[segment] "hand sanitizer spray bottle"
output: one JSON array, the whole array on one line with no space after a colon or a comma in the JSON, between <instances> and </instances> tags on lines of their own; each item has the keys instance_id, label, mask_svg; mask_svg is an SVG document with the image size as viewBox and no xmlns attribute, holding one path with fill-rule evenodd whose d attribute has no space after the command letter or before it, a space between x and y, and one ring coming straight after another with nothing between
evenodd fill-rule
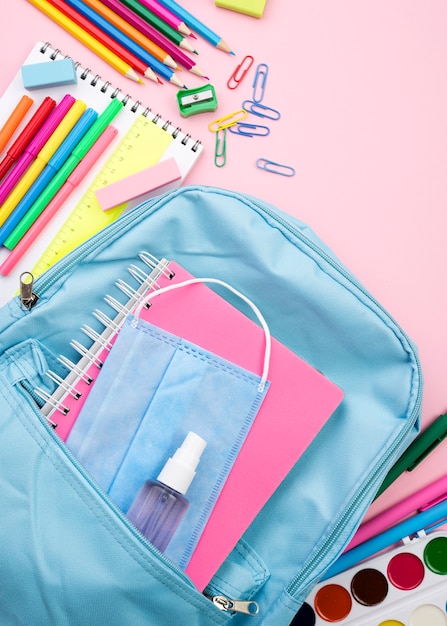
<instances>
[{"instance_id":1,"label":"hand sanitizer spray bottle","mask_svg":"<svg viewBox=\"0 0 447 626\"><path fill-rule=\"evenodd\" d=\"M181 446L167 462L158 476L156 480L147 480L138 493L128 512L127 516L146 538L163 553L189 506L188 500L184 497L196 473L196 469L207 442L195 433L190 431Z\"/></svg>"}]
</instances>

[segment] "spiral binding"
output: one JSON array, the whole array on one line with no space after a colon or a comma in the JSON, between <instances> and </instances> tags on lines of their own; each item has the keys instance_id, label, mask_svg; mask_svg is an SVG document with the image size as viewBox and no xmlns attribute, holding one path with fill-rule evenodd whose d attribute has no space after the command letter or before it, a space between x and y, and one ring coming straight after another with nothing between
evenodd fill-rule
<instances>
[{"instance_id":1,"label":"spiral binding","mask_svg":"<svg viewBox=\"0 0 447 626\"><path fill-rule=\"evenodd\" d=\"M51 370L46 372L47 376L58 385L52 395L39 387L34 390L45 402L40 412L55 426L50 417L56 410L66 416L70 412L68 398L77 401L82 397L82 392L79 388L81 381L84 385L91 386L95 379L86 371L93 365L99 372L104 362L100 355L105 351L109 351L127 316L142 302L149 292L160 288L157 281L162 275L171 280L174 276L168 265L168 260L164 259L159 260L148 252L144 251L137 255L144 266L131 264L127 269L130 275L137 283L136 287L121 279L116 280L115 286L128 298L124 304L110 294L104 297L104 302L115 311L115 317L111 317L99 309L95 309L92 314L105 328L100 334L88 325L82 325L81 330L85 336L93 342L88 348L76 340L71 340L70 345L81 355L79 360L76 364L61 354L58 358L58 362L68 371L67 377L63 378Z\"/></svg>"},{"instance_id":2,"label":"spiral binding","mask_svg":"<svg viewBox=\"0 0 447 626\"><path fill-rule=\"evenodd\" d=\"M182 132L180 127L174 127L170 121L165 121L159 113L153 114L150 107L145 107L140 101L132 99L133 98L128 94L121 99L125 106L129 104L131 112L139 113L148 118L154 123L160 126L164 130L170 133L175 140ZM88 68L83 68L79 62L74 61L76 69L80 69L79 79L89 81L91 86L100 88L101 92L106 93L112 89L111 98L117 98L122 93L120 88L116 88L108 81L104 81L99 74L95 74ZM50 56L51 60L56 60L59 55L65 58L72 58L68 55L64 55L61 50L57 48L53 48L50 42L46 42L40 49L41 54L45 54L51 50ZM180 143L185 146L189 144L192 138L190 134L184 134ZM195 140L190 149L196 153L201 144L200 140ZM90 80L89 75L93 75Z\"/></svg>"}]
</instances>

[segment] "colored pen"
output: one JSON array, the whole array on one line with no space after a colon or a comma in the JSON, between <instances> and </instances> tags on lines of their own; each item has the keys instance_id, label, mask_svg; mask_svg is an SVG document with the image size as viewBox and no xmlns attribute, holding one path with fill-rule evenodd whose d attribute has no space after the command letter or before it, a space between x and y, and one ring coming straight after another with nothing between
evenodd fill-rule
<instances>
[{"instance_id":1,"label":"colored pen","mask_svg":"<svg viewBox=\"0 0 447 626\"><path fill-rule=\"evenodd\" d=\"M106 47L68 18L45 0L27 0L65 30L100 57L113 68L128 78L137 82L141 82L133 68L121 58Z\"/></svg>"},{"instance_id":2,"label":"colored pen","mask_svg":"<svg viewBox=\"0 0 447 626\"><path fill-rule=\"evenodd\" d=\"M425 510L447 498L447 474L437 480L404 499L400 502L390 507L372 518L361 524L347 548L348 550L379 534L402 519L416 512Z\"/></svg>"},{"instance_id":3,"label":"colored pen","mask_svg":"<svg viewBox=\"0 0 447 626\"><path fill-rule=\"evenodd\" d=\"M197 67L182 50L160 33L133 11L118 0L102 0L101 5L105 5L149 39L155 42L168 53L176 61L189 69L189 64L192 67ZM204 72L199 68L195 72L200 76L204 76ZM92 4L95 0L86 0L87 4ZM106 15L106 19L110 19Z\"/></svg>"},{"instance_id":4,"label":"colored pen","mask_svg":"<svg viewBox=\"0 0 447 626\"><path fill-rule=\"evenodd\" d=\"M42 147L33 162L24 174L5 201L2 206L0 212L0 224L4 225L7 219L11 215L18 203L23 197L48 163L48 162L86 109L86 104L80 100L76 100ZM5 240L2 237L3 226L0 230L0 244Z\"/></svg>"},{"instance_id":5,"label":"colored pen","mask_svg":"<svg viewBox=\"0 0 447 626\"><path fill-rule=\"evenodd\" d=\"M15 162L23 153L27 145L28 145L56 105L56 101L50 97L48 95L42 102L32 117L23 130L8 150L0 165L0 180L3 178Z\"/></svg>"},{"instance_id":6,"label":"colored pen","mask_svg":"<svg viewBox=\"0 0 447 626\"><path fill-rule=\"evenodd\" d=\"M17 182L36 157L38 153L62 120L75 101L75 99L68 93L53 110L35 136L31 141L23 154L5 178L0 185L0 204L1 206Z\"/></svg>"},{"instance_id":7,"label":"colored pen","mask_svg":"<svg viewBox=\"0 0 447 626\"><path fill-rule=\"evenodd\" d=\"M447 517L447 500L444 500L439 503L399 523L380 534L358 545L352 549L343 553L324 574L322 580L325 580L340 573L369 558L377 553L422 530L428 531L444 523Z\"/></svg>"},{"instance_id":8,"label":"colored pen","mask_svg":"<svg viewBox=\"0 0 447 626\"><path fill-rule=\"evenodd\" d=\"M121 0L121 2L140 17L157 31L177 45L190 52L196 52L189 42L175 30L162 22L163 20L153 19L157 17L152 13L137 0Z\"/></svg>"},{"instance_id":9,"label":"colored pen","mask_svg":"<svg viewBox=\"0 0 447 626\"><path fill-rule=\"evenodd\" d=\"M447 436L447 413L441 415L436 419L425 429L420 434L412 443L398 460L392 467L385 478L375 497L377 498L395 480L405 471L411 471L433 451Z\"/></svg>"},{"instance_id":10,"label":"colored pen","mask_svg":"<svg viewBox=\"0 0 447 626\"><path fill-rule=\"evenodd\" d=\"M189 36L192 34L191 31L184 22L181 21L175 14L170 11L165 7L155 0L140 0L140 2L161 19L184 35Z\"/></svg>"},{"instance_id":11,"label":"colored pen","mask_svg":"<svg viewBox=\"0 0 447 626\"><path fill-rule=\"evenodd\" d=\"M116 128L112 126L108 126L76 168L42 213L10 253L0 267L0 274L6 277L35 241L59 210L74 190L91 170L93 166L101 156L118 132Z\"/></svg>"},{"instance_id":12,"label":"colored pen","mask_svg":"<svg viewBox=\"0 0 447 626\"><path fill-rule=\"evenodd\" d=\"M175 60L161 47L128 22L114 11L98 0L85 0L85 3L89 6L104 18L132 39L156 58L169 67L173 69L178 69ZM123 9L128 10L124 5L121 5Z\"/></svg>"},{"instance_id":13,"label":"colored pen","mask_svg":"<svg viewBox=\"0 0 447 626\"><path fill-rule=\"evenodd\" d=\"M144 64L142 60L134 55L131 51L121 45L97 26L73 8L63 0L48 0L52 5L58 9L65 15L101 43L109 49L112 50L135 70L151 80L158 82L156 75L151 68Z\"/></svg>"},{"instance_id":14,"label":"colored pen","mask_svg":"<svg viewBox=\"0 0 447 626\"><path fill-rule=\"evenodd\" d=\"M20 239L54 197L70 175L105 129L121 110L125 104L121 100L114 98L103 112L99 116L91 128L75 148L69 158L58 172L44 191L34 203L14 231L14 236Z\"/></svg>"},{"instance_id":15,"label":"colored pen","mask_svg":"<svg viewBox=\"0 0 447 626\"><path fill-rule=\"evenodd\" d=\"M4 149L22 121L33 103L33 99L26 95L23 95L3 126L0 130L0 152L4 150Z\"/></svg>"},{"instance_id":16,"label":"colored pen","mask_svg":"<svg viewBox=\"0 0 447 626\"><path fill-rule=\"evenodd\" d=\"M99 14L81 0L65 0L66 3L76 10L89 21L100 29L142 61L148 66L168 81L179 87L183 87L183 83L179 80L171 68L166 66L120 30L110 23Z\"/></svg>"},{"instance_id":17,"label":"colored pen","mask_svg":"<svg viewBox=\"0 0 447 626\"><path fill-rule=\"evenodd\" d=\"M190 27L210 43L219 49L229 53L234 54L226 42L203 23L187 11L174 0L159 0L161 4L171 11L186 23Z\"/></svg>"},{"instance_id":18,"label":"colored pen","mask_svg":"<svg viewBox=\"0 0 447 626\"><path fill-rule=\"evenodd\" d=\"M16 245L17 241L12 234L15 228L32 205L43 192L60 169L69 157L75 147L93 124L97 117L97 113L92 109L87 109L79 120L53 155L49 160L47 165L20 201L13 212L0 229L0 242L6 247L11 249Z\"/></svg>"}]
</instances>

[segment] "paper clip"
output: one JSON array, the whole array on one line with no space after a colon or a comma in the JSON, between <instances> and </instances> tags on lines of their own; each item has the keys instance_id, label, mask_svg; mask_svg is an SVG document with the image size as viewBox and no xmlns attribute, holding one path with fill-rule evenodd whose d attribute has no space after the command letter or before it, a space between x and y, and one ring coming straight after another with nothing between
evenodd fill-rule
<instances>
[{"instance_id":1,"label":"paper clip","mask_svg":"<svg viewBox=\"0 0 447 626\"><path fill-rule=\"evenodd\" d=\"M277 120L280 119L280 112L272 108L266 106L260 103L249 100L245 100L242 105L242 108L246 110L246 111L255 115L273 120Z\"/></svg>"},{"instance_id":2,"label":"paper clip","mask_svg":"<svg viewBox=\"0 0 447 626\"><path fill-rule=\"evenodd\" d=\"M208 127L210 131L215 132L222 129L227 128L238 123L247 117L248 113L243 109L241 109L222 117L215 120L209 123Z\"/></svg>"},{"instance_id":3,"label":"paper clip","mask_svg":"<svg viewBox=\"0 0 447 626\"><path fill-rule=\"evenodd\" d=\"M229 89L234 89L238 86L245 76L253 63L254 59L251 55L247 55L236 68L233 73L227 81L227 85Z\"/></svg>"},{"instance_id":4,"label":"paper clip","mask_svg":"<svg viewBox=\"0 0 447 626\"><path fill-rule=\"evenodd\" d=\"M229 128L230 131L235 134L238 134L249 137L258 136L265 136L269 134L270 130L267 126L251 124L247 123L239 123Z\"/></svg>"},{"instance_id":5,"label":"paper clip","mask_svg":"<svg viewBox=\"0 0 447 626\"><path fill-rule=\"evenodd\" d=\"M263 63L257 66L256 72L253 83L253 102L259 103L263 99L268 72L268 68L267 64Z\"/></svg>"},{"instance_id":6,"label":"paper clip","mask_svg":"<svg viewBox=\"0 0 447 626\"><path fill-rule=\"evenodd\" d=\"M263 158L259 158L256 162L256 166L260 169L273 173L282 175L290 177L295 175L295 170L293 167L285 165Z\"/></svg>"},{"instance_id":7,"label":"paper clip","mask_svg":"<svg viewBox=\"0 0 447 626\"><path fill-rule=\"evenodd\" d=\"M215 147L214 162L217 167L221 167L225 165L226 161L226 128L216 131L216 140Z\"/></svg>"}]
</instances>

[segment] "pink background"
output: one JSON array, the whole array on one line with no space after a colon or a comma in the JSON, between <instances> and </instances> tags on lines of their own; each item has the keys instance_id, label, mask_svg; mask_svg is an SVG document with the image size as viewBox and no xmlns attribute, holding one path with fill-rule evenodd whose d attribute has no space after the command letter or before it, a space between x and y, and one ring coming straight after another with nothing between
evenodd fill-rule
<instances>
[{"instance_id":1,"label":"pink background","mask_svg":"<svg viewBox=\"0 0 447 626\"><path fill-rule=\"evenodd\" d=\"M205 150L186 182L224 187L256 195L308 223L323 238L410 335L419 348L425 380L423 427L447 409L445 365L447 340L447 291L445 287L447 212L447 40L445 34L447 4L442 0L374 0L311 0L268 0L261 20L216 7L213 0L182 0L182 4L219 34L234 49L234 56L215 49L200 37L195 42L199 55L194 57L216 88L219 105L217 112L182 118L177 108L176 88L166 82L162 87L148 81L143 87L121 76L26 1L3 2L0 25L3 59L0 74L0 93L4 90L37 40L48 41L131 94L202 141ZM281 112L280 120L247 119L271 127L269 136L249 138L227 133L227 165L218 169L214 164L215 135L206 128L210 121L239 109L244 99L251 99L254 69L258 63L268 63L269 70L263 103ZM445 473L445 442L416 470L399 478L375 504L370 514L379 511ZM255 63L237 90L230 91L225 83L246 54L254 56ZM260 156L296 168L296 176L288 178L259 170L254 163ZM189 89L202 85L205 81L184 70L181 74Z\"/></svg>"}]
</instances>

